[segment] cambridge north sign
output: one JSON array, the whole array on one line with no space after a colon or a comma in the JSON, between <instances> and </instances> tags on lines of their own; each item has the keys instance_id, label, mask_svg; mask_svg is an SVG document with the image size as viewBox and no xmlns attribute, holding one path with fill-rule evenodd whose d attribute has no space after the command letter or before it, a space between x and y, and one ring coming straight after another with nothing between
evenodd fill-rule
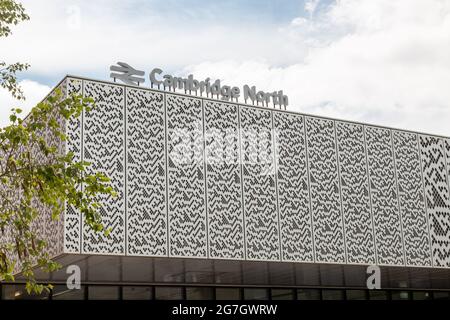
<instances>
[{"instance_id":1,"label":"cambridge north sign","mask_svg":"<svg viewBox=\"0 0 450 320\"><path fill-rule=\"evenodd\" d=\"M187 78L177 77L167 74L163 75L163 71L158 68L154 68L149 74L150 83L152 88L155 86L160 89L175 91L178 89L187 92L203 95L204 92L207 97L215 98L215 96L219 99L227 101L234 101L238 102L238 98L242 95L239 87L234 86L222 85L219 79L212 82L210 78L201 81L196 80L191 73ZM254 104L261 105L268 107L271 105L286 109L288 102L288 96L284 94L282 90L271 92L257 91L255 86L244 85L242 90L245 103L249 100ZM126 84L133 85L139 85L145 82L145 72L135 69L126 63L118 61L117 66L110 66L111 78L120 80Z\"/></svg>"}]
</instances>

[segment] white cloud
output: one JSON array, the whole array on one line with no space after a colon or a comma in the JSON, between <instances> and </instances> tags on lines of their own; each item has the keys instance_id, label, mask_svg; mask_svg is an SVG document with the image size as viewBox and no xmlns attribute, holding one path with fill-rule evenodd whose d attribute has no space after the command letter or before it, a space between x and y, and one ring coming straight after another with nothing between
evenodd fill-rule
<instances>
[{"instance_id":1,"label":"white cloud","mask_svg":"<svg viewBox=\"0 0 450 320\"><path fill-rule=\"evenodd\" d=\"M304 7L306 12L308 12L310 16L311 19L313 16L320 1L321 0L307 0Z\"/></svg>"},{"instance_id":2,"label":"white cloud","mask_svg":"<svg viewBox=\"0 0 450 320\"><path fill-rule=\"evenodd\" d=\"M296 52L290 50L289 46L273 25L269 23L256 24L244 21L233 23L207 17L209 13L202 13L201 17L196 16L197 12L191 12L181 3L177 4L179 13L172 14L168 17L151 1L95 1L75 0L68 3L57 0L23 0L24 4L31 17L30 21L22 23L16 27L11 37L1 40L2 52L2 59L13 62L17 60L29 62L32 66L32 72L48 77L54 77L56 71L62 76L66 74L101 75L108 76L108 65L124 59L134 65L150 68L149 64L165 66L172 69L207 60L240 59L268 58L275 63L287 63L296 57Z\"/></svg>"},{"instance_id":3,"label":"white cloud","mask_svg":"<svg viewBox=\"0 0 450 320\"><path fill-rule=\"evenodd\" d=\"M299 16L288 23L250 23L245 19L226 21L206 9L201 12L184 8L179 3L170 18L155 6L155 1L138 1L100 0L96 1L74 0L69 3L53 0L37 1L23 0L33 20L21 24L15 29L12 37L1 40L2 59L8 62L22 61L32 63L31 77L62 77L67 73L107 79L109 65L119 60L127 61L135 67L148 70L157 65L166 71L182 74L193 73L198 78L209 77L222 79L229 84L253 84L263 90L284 90L290 97L290 109L314 114L367 122L439 134L450 135L450 92L448 88L450 81L450 2L446 0L341 0L328 6L329 1L306 0L304 11L308 16Z\"/></svg>"},{"instance_id":4,"label":"white cloud","mask_svg":"<svg viewBox=\"0 0 450 320\"><path fill-rule=\"evenodd\" d=\"M403 128L445 135L450 135L450 43L450 2L443 0L341 0L314 19L296 18L284 32L290 35L300 49L307 52L298 62L282 68L274 68L268 61L227 61L204 63L190 66L183 71L204 76L213 74L231 84L236 83L253 82L262 90L284 89L290 96L291 110Z\"/></svg>"},{"instance_id":5,"label":"white cloud","mask_svg":"<svg viewBox=\"0 0 450 320\"><path fill-rule=\"evenodd\" d=\"M24 116L38 103L44 99L46 95L50 92L51 88L45 85L43 85L31 80L26 79L19 82L19 86L20 85L26 97L26 101L19 101L13 98L10 94L6 89L0 88L0 127L3 127L9 124L9 120L10 110L17 107L22 109L22 115Z\"/></svg>"}]
</instances>

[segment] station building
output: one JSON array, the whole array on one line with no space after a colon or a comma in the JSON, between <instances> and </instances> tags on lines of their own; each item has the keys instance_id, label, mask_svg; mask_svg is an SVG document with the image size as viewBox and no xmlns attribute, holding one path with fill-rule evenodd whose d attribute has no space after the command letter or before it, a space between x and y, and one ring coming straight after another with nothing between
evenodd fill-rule
<instances>
[{"instance_id":1,"label":"station building","mask_svg":"<svg viewBox=\"0 0 450 320\"><path fill-rule=\"evenodd\" d=\"M40 218L39 231L48 242L51 254L63 267L58 273L38 275L41 282L55 284L52 293L34 298L57 299L424 299L450 299L450 138L251 105L186 94L71 76L67 76L58 85L65 96L75 93L94 98L97 107L64 125L69 139L60 146L65 150L73 152L76 159L90 162L89 172L102 172L110 177L118 197L99 196L104 227L112 229L109 237L85 227L82 214L68 205L60 221L51 221L49 216ZM1 283L2 299L28 298L19 279L18 283ZM67 290L66 266L79 265L81 272L81 290ZM380 267L381 289L367 290L367 268L372 264Z\"/></svg>"}]
</instances>

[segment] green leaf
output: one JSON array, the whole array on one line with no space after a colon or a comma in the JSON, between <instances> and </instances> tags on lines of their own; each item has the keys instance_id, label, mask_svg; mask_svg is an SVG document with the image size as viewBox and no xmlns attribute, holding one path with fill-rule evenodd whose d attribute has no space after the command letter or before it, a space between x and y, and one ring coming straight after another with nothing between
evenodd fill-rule
<instances>
[{"instance_id":1,"label":"green leaf","mask_svg":"<svg viewBox=\"0 0 450 320\"><path fill-rule=\"evenodd\" d=\"M41 293L52 289L51 285L38 284L35 279L35 270L40 269L47 272L52 272L62 267L49 258L47 249L49 244L39 236L38 229L41 218L45 220L60 219L66 202L84 215L84 220L87 226L96 232L104 232L108 237L112 229L104 229L99 211L100 205L98 201L100 195L116 196L117 192L111 187L109 178L100 173L90 175L85 172L91 163L76 161L72 153L62 154L60 150L66 138L63 123L71 118L79 117L83 111L87 112L95 108L94 99L75 94L64 98L59 88L47 100L36 105L24 119L19 116L23 111L19 108L11 108L10 124L0 130L0 183L0 237L7 230L11 239L6 241L2 236L0 243L0 280L15 281L13 274L19 271L26 280L26 289L28 293ZM28 18L22 5L12 0L0 0L0 37L10 35L12 26ZM29 65L25 63L16 63L10 64L0 61L0 87L5 88L15 98L24 99L23 93L18 85L17 74L27 69ZM82 184L84 189L78 188Z\"/></svg>"}]
</instances>

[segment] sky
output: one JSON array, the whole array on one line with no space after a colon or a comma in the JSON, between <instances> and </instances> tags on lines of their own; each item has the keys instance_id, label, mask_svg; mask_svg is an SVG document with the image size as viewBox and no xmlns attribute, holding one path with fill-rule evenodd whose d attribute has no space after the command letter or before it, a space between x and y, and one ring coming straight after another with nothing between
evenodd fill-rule
<instances>
[{"instance_id":1,"label":"sky","mask_svg":"<svg viewBox=\"0 0 450 320\"><path fill-rule=\"evenodd\" d=\"M109 80L109 66L119 61L125 61L134 67L148 72L157 66L167 73L184 76L192 73L196 79L220 79L224 84L240 86L249 84L265 91L283 90L289 97L289 110L422 132L450 136L450 0L220 0L125 0L22 0L32 20L14 27L12 36L0 39L0 59L10 63L18 61L31 63L31 69L19 75L27 100L23 102L14 101L4 90L0 90L0 125L6 125L10 108L20 106L27 111L40 100L67 74Z\"/></svg>"}]
</instances>

